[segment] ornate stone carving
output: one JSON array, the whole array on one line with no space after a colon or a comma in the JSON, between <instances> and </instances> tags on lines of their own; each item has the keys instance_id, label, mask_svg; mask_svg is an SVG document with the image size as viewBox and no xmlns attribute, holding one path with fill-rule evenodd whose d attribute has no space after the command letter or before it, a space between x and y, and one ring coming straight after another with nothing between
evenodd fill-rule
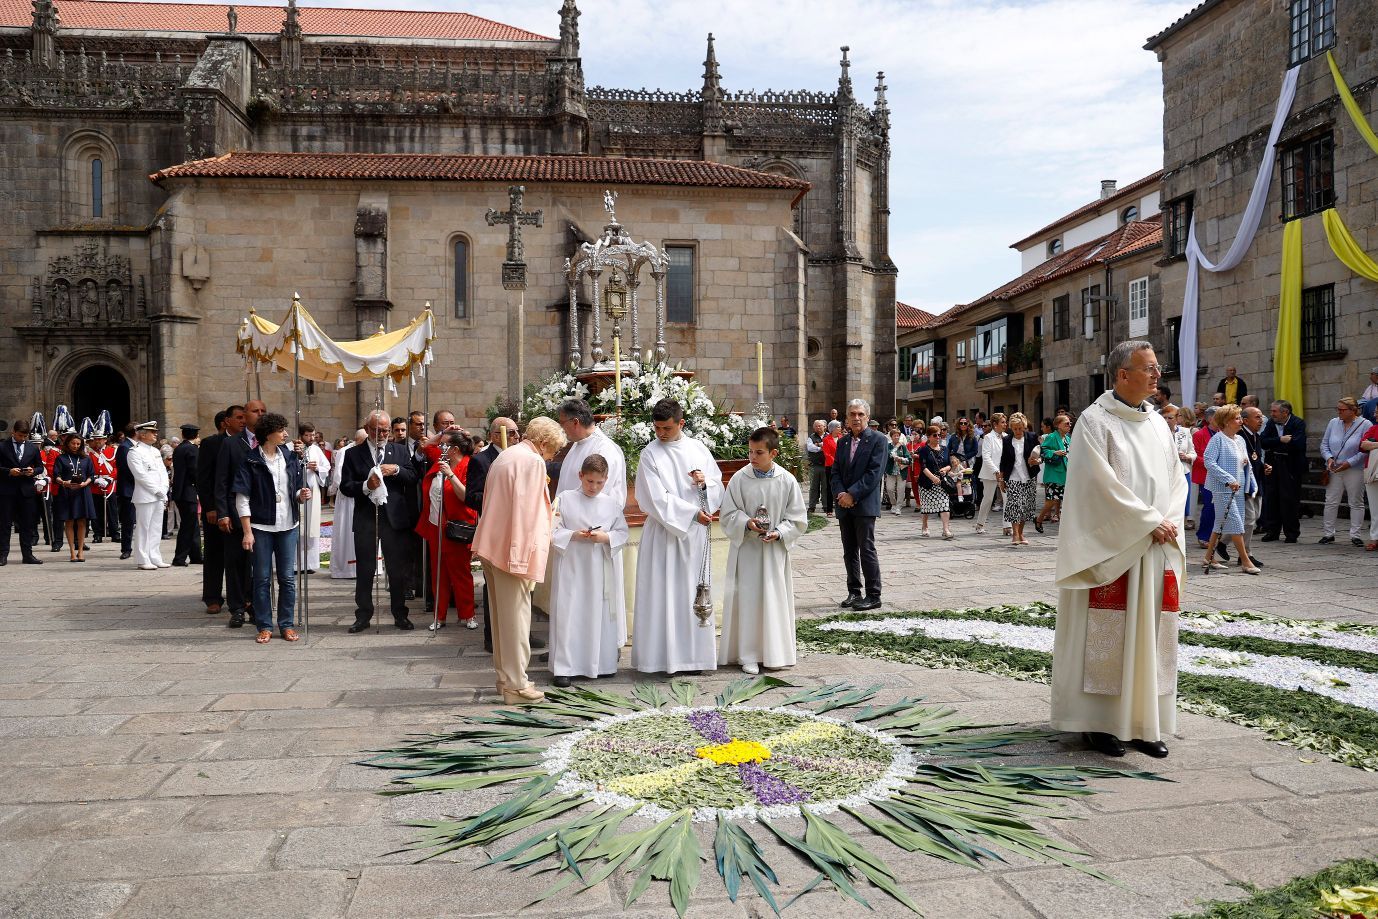
<instances>
[{"instance_id":1,"label":"ornate stone carving","mask_svg":"<svg viewBox=\"0 0 1378 919\"><path fill-rule=\"evenodd\" d=\"M502 283L505 290L526 290L526 264L524 258L524 248L521 237L521 225L543 227L543 211L539 209L532 212L522 212L524 186L509 186L509 208L505 213L488 208L485 218L488 226L507 225L509 230L506 258L502 266Z\"/></svg>"},{"instance_id":2,"label":"ornate stone carving","mask_svg":"<svg viewBox=\"0 0 1378 919\"><path fill-rule=\"evenodd\" d=\"M122 325L141 322L145 319L142 298L136 316L133 280L129 260L121 256L106 253L99 242L90 242L78 247L74 254L53 257L49 261L45 277L33 279L32 316L35 325L79 326ZM145 280L140 275L139 281L141 291Z\"/></svg>"}]
</instances>

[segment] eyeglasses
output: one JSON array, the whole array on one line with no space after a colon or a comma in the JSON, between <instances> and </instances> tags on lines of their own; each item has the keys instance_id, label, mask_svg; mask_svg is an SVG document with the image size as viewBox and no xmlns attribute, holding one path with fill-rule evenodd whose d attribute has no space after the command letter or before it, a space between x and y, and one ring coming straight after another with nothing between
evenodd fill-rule
<instances>
[{"instance_id":1,"label":"eyeglasses","mask_svg":"<svg viewBox=\"0 0 1378 919\"><path fill-rule=\"evenodd\" d=\"M1151 364L1138 368L1124 368L1128 371L1144 372L1153 375L1153 374L1162 375L1162 369L1160 365L1155 364Z\"/></svg>"}]
</instances>

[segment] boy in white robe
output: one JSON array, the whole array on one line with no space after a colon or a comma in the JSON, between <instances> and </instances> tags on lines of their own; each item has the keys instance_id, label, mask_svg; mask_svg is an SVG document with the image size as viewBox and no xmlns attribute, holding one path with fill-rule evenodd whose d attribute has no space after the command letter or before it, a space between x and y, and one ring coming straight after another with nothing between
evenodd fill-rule
<instances>
[{"instance_id":1,"label":"boy in white robe","mask_svg":"<svg viewBox=\"0 0 1378 919\"><path fill-rule=\"evenodd\" d=\"M674 399L658 401L651 414L655 437L641 453L636 479L636 499L647 516L638 557L631 664L638 672L694 673L717 668L716 636L712 621L702 625L692 609L705 555L709 549L709 527L722 499L722 480L717 464L705 445L683 434L684 410ZM700 484L706 488L707 512L700 501Z\"/></svg>"},{"instance_id":2,"label":"boy in white robe","mask_svg":"<svg viewBox=\"0 0 1378 919\"><path fill-rule=\"evenodd\" d=\"M629 535L621 501L604 492L610 466L603 456L591 453L582 461L578 480L581 487L559 493L559 514L552 535L559 589L551 595L550 624L550 666L555 687L569 687L572 677L603 677L616 675L620 650L626 639L625 603L620 573L614 563Z\"/></svg>"},{"instance_id":3,"label":"boy in white robe","mask_svg":"<svg viewBox=\"0 0 1378 919\"><path fill-rule=\"evenodd\" d=\"M746 674L758 674L762 665L771 670L795 665L795 614L789 546L808 529L804 498L796 478L773 462L779 453L779 434L766 426L751 433L749 444L750 466L736 473L730 480L722 502L720 522L731 543L726 572L725 595L718 665L738 663ZM764 507L760 520L755 516Z\"/></svg>"}]
</instances>

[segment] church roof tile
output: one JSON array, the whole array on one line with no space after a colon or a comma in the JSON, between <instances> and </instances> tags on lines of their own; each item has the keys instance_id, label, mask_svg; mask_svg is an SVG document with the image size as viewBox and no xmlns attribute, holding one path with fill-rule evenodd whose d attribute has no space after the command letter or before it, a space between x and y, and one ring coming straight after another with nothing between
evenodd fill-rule
<instances>
[{"instance_id":1,"label":"church roof tile","mask_svg":"<svg viewBox=\"0 0 1378 919\"><path fill-rule=\"evenodd\" d=\"M803 195L811 186L807 182L789 177L714 162L586 156L528 156L409 154L303 153L235 151L217 157L188 162L161 170L149 176L153 182L182 178L216 178L345 179L446 181L508 181L753 188L791 190Z\"/></svg>"},{"instance_id":2,"label":"church roof tile","mask_svg":"<svg viewBox=\"0 0 1378 919\"><path fill-rule=\"evenodd\" d=\"M515 42L547 42L552 38L466 13L405 10L327 8L299 6L299 22L305 35ZM190 32L204 35L222 33L226 30L228 3L198 3L130 2L124 0L57 0L62 29L144 32ZM253 36L276 35L283 28L286 6L234 4L238 17L238 33ZM32 21L30 0L0 0L0 28L28 27Z\"/></svg>"}]
</instances>

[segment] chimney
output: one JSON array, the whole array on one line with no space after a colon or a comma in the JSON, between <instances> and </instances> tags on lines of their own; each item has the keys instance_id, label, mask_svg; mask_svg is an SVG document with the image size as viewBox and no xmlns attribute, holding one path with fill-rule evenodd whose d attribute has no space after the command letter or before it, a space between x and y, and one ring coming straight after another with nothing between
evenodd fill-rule
<instances>
[{"instance_id":1,"label":"chimney","mask_svg":"<svg viewBox=\"0 0 1378 919\"><path fill-rule=\"evenodd\" d=\"M1117 180L1113 179L1105 179L1101 181L1101 188L1100 199L1104 200L1113 196L1117 190Z\"/></svg>"}]
</instances>

